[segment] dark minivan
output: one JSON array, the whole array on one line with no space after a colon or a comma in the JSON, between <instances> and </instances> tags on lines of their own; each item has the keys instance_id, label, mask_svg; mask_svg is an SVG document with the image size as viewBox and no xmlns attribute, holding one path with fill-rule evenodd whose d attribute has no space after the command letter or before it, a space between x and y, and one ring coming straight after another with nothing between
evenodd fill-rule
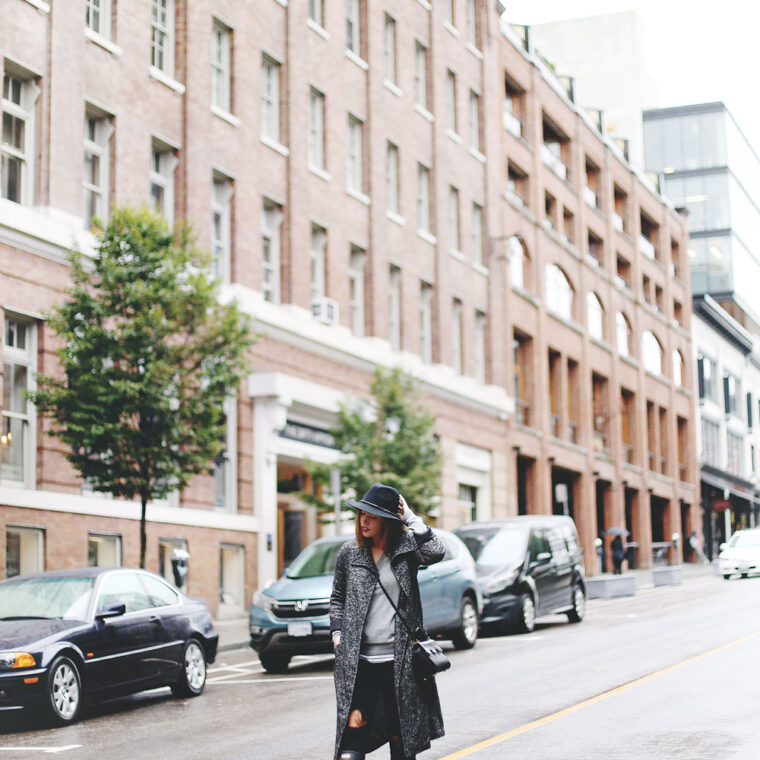
<instances>
[{"instance_id":1,"label":"dark minivan","mask_svg":"<svg viewBox=\"0 0 760 760\"><path fill-rule=\"evenodd\" d=\"M586 596L582 555L575 525L571 517L530 515L498 520L475 522L461 526L456 532L473 555L484 602L481 624L487 626L495 624L525 632L532 632L537 617L555 613L565 613L571 622L580 622L585 614Z\"/></svg>"}]
</instances>

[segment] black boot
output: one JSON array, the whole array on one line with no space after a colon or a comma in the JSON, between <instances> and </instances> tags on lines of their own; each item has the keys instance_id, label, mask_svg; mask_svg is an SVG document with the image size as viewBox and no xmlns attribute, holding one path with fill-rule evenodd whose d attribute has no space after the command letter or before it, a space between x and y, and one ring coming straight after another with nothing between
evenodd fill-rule
<instances>
[{"instance_id":1,"label":"black boot","mask_svg":"<svg viewBox=\"0 0 760 760\"><path fill-rule=\"evenodd\" d=\"M390 760L416 760L416 756L414 755L410 757L405 756L403 750L403 746L401 741L392 741L392 739L389 743L390 749Z\"/></svg>"},{"instance_id":2,"label":"black boot","mask_svg":"<svg viewBox=\"0 0 760 760\"><path fill-rule=\"evenodd\" d=\"M338 756L339 760L365 760L365 753L354 750L341 750Z\"/></svg>"}]
</instances>

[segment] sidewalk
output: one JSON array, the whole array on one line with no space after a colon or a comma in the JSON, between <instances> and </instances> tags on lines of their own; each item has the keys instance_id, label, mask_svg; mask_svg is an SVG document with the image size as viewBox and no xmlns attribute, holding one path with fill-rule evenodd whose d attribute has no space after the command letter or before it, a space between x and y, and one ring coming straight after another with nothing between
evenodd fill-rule
<instances>
[{"instance_id":1,"label":"sidewalk","mask_svg":"<svg viewBox=\"0 0 760 760\"><path fill-rule=\"evenodd\" d=\"M244 616L226 619L214 619L214 628L219 634L219 639L218 652L221 652L248 646L250 638L249 633L249 624L248 615Z\"/></svg>"},{"instance_id":2,"label":"sidewalk","mask_svg":"<svg viewBox=\"0 0 760 760\"><path fill-rule=\"evenodd\" d=\"M718 574L716 562L708 564L684 563L680 566L682 569L682 583L687 583L704 577ZM623 575L632 575L635 579L636 589L652 588L654 585L652 575L652 568L639 568L632 570L624 570ZM595 577L612 577L612 573L605 573ZM659 565L656 567L666 567L666 565Z\"/></svg>"}]
</instances>

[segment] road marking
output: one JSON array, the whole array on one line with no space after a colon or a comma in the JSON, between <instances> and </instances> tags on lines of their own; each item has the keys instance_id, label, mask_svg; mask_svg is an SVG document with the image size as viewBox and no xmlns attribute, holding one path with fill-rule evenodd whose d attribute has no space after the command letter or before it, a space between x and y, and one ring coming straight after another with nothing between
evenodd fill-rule
<instances>
[{"instance_id":1,"label":"road marking","mask_svg":"<svg viewBox=\"0 0 760 760\"><path fill-rule=\"evenodd\" d=\"M208 680L207 684L235 685L236 684L265 684L279 682L309 681L328 680L333 680L333 675L327 676L305 676L265 677L253 679L227 680L222 681L212 680Z\"/></svg>"},{"instance_id":2,"label":"road marking","mask_svg":"<svg viewBox=\"0 0 760 760\"><path fill-rule=\"evenodd\" d=\"M250 661L241 663L237 663L229 665L221 665L213 668L209 668L207 672L209 673L216 672L224 670L244 667L252 665L256 665L260 664L259 659L255 659Z\"/></svg>"},{"instance_id":3,"label":"road marking","mask_svg":"<svg viewBox=\"0 0 760 760\"><path fill-rule=\"evenodd\" d=\"M571 706L476 744L440 758L440 760L459 760L489 747L499 744L517 736L552 722L654 679L722 651L760 636L760 630L732 641L721 645L631 681Z\"/></svg>"},{"instance_id":4,"label":"road marking","mask_svg":"<svg viewBox=\"0 0 760 760\"><path fill-rule=\"evenodd\" d=\"M0 747L0 752L6 751L19 752L35 752L49 754L57 753L79 748L80 748L84 745L69 745L57 747Z\"/></svg>"}]
</instances>

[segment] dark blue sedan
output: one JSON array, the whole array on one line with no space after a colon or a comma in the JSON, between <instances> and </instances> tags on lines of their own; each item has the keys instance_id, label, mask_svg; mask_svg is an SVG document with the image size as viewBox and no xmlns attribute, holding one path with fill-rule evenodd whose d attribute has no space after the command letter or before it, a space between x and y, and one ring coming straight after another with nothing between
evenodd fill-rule
<instances>
[{"instance_id":1,"label":"dark blue sedan","mask_svg":"<svg viewBox=\"0 0 760 760\"><path fill-rule=\"evenodd\" d=\"M142 570L118 568L89 568L41 573L14 578L0 583L0 713L31 707L39 709L56 725L74 722L84 701L94 701L169 685L176 696L199 696L205 685L207 663L214 662L218 641L207 605L180 592L157 575Z\"/></svg>"}]
</instances>

